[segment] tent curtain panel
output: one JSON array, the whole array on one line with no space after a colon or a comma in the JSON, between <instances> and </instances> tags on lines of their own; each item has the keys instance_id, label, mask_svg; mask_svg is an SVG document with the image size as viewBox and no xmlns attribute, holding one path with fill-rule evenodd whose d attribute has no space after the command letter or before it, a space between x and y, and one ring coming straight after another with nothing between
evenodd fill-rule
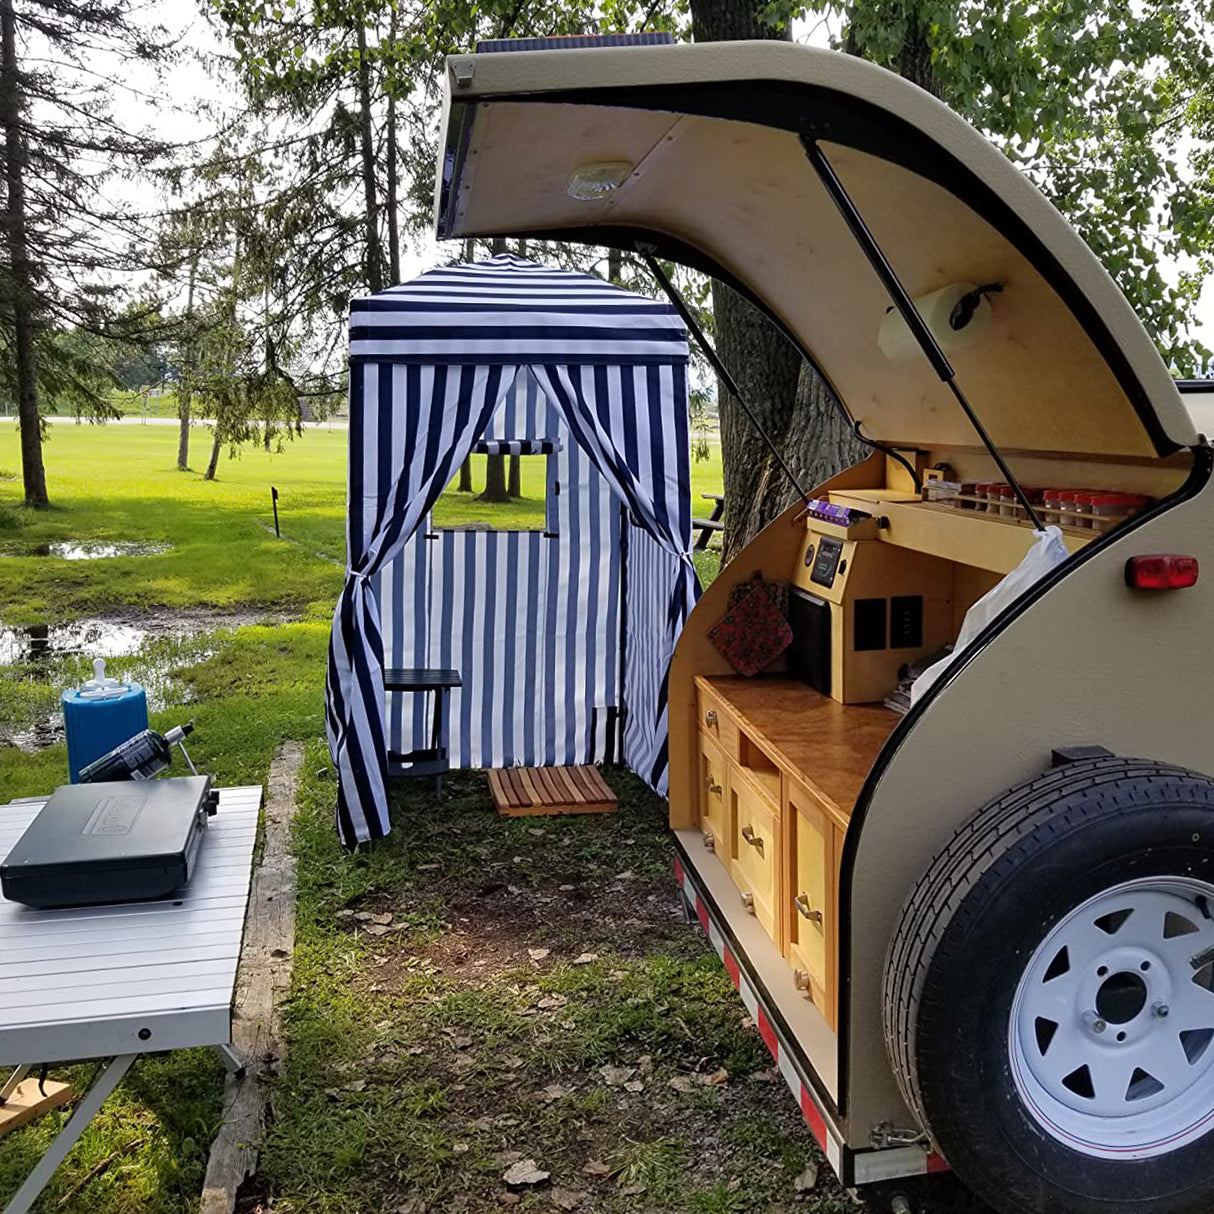
<instances>
[{"instance_id":1,"label":"tent curtain panel","mask_svg":"<svg viewBox=\"0 0 1214 1214\"><path fill-rule=\"evenodd\" d=\"M348 846L387 835L387 750L383 670L383 647L378 602L370 581L398 553L429 512L483 430L516 368L501 366L409 366L353 364L350 379L350 394L387 393L403 412L407 444L404 464L386 495L354 474L356 459L351 458L347 578L336 609L330 642L326 689L326 730L331 756L338 774L337 824L341 840ZM351 452L361 452L368 435L350 429ZM369 505L373 523L368 530L354 524L365 521ZM351 407L351 420L369 413Z\"/></svg>"}]
</instances>

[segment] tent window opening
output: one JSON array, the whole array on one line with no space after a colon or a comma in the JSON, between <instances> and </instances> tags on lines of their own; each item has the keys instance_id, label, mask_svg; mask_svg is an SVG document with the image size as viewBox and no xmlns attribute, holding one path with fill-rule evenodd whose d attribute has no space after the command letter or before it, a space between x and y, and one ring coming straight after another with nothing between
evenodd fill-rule
<instances>
[{"instance_id":1,"label":"tent window opening","mask_svg":"<svg viewBox=\"0 0 1214 1214\"><path fill-rule=\"evenodd\" d=\"M475 445L465 468L455 475L433 507L430 531L473 530L496 532L541 532L553 537L558 533L557 498L560 492L555 455L561 444L547 440L482 440Z\"/></svg>"}]
</instances>

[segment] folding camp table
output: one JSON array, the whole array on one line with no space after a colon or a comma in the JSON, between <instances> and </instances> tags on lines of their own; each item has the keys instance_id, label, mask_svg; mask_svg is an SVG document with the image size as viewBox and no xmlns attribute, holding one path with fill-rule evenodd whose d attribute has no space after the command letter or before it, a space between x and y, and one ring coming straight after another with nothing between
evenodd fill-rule
<instances>
[{"instance_id":1,"label":"folding camp table","mask_svg":"<svg viewBox=\"0 0 1214 1214\"><path fill-rule=\"evenodd\" d=\"M85 1129L140 1054L209 1046L237 1073L242 1065L230 1047L232 1008L262 792L260 786L220 790L219 812L212 818L189 885L176 896L161 901L37 911L0 898L0 1069L16 1068L9 1076L0 1075L0 1091L14 1088L21 1075L42 1064L105 1059L107 1064L2 1214L26 1214ZM4 858L46 801L40 798L17 801L0 808L0 859Z\"/></svg>"}]
</instances>

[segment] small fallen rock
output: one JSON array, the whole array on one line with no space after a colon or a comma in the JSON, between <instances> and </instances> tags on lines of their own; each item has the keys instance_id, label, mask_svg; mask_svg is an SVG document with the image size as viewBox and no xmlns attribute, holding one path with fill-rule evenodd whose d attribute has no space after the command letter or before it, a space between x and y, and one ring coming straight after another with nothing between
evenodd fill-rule
<instances>
[{"instance_id":1,"label":"small fallen rock","mask_svg":"<svg viewBox=\"0 0 1214 1214\"><path fill-rule=\"evenodd\" d=\"M628 1081L623 1084L625 1090L632 1093L641 1093L644 1089L644 1085L642 1081L633 1079Z\"/></svg>"},{"instance_id":2,"label":"small fallen rock","mask_svg":"<svg viewBox=\"0 0 1214 1214\"><path fill-rule=\"evenodd\" d=\"M583 1192L570 1190L558 1187L554 1187L551 1191L549 1196L554 1205L564 1210L573 1210L583 1202L587 1195Z\"/></svg>"},{"instance_id":3,"label":"small fallen rock","mask_svg":"<svg viewBox=\"0 0 1214 1214\"><path fill-rule=\"evenodd\" d=\"M683 1093L687 1093L693 1090L695 1082L691 1076L683 1075L676 1075L669 1080L669 1086L676 1091Z\"/></svg>"},{"instance_id":4,"label":"small fallen rock","mask_svg":"<svg viewBox=\"0 0 1214 1214\"><path fill-rule=\"evenodd\" d=\"M815 1188L818 1175L818 1165L811 1160L796 1178L794 1182L795 1190L799 1193L809 1192Z\"/></svg>"},{"instance_id":5,"label":"small fallen rock","mask_svg":"<svg viewBox=\"0 0 1214 1214\"><path fill-rule=\"evenodd\" d=\"M354 918L361 922L371 922L373 918L372 912L362 911L354 912Z\"/></svg>"},{"instance_id":6,"label":"small fallen rock","mask_svg":"<svg viewBox=\"0 0 1214 1214\"><path fill-rule=\"evenodd\" d=\"M557 1009L566 1006L569 1000L565 996L553 993L540 999L537 1004L540 1009L549 1010Z\"/></svg>"},{"instance_id":7,"label":"small fallen rock","mask_svg":"<svg viewBox=\"0 0 1214 1214\"><path fill-rule=\"evenodd\" d=\"M540 1099L545 1103L552 1103L561 1099L569 1095L573 1089L562 1086L558 1084L552 1084L545 1087L540 1094Z\"/></svg>"},{"instance_id":8,"label":"small fallen rock","mask_svg":"<svg viewBox=\"0 0 1214 1214\"><path fill-rule=\"evenodd\" d=\"M635 1196L645 1192L645 1186L637 1181L624 1186L619 1189L619 1193L623 1196Z\"/></svg>"},{"instance_id":9,"label":"small fallen rock","mask_svg":"<svg viewBox=\"0 0 1214 1214\"><path fill-rule=\"evenodd\" d=\"M533 1159L527 1158L518 1161L510 1166L503 1174L502 1179L508 1186L532 1186L542 1183L550 1178L550 1173L539 1169Z\"/></svg>"},{"instance_id":10,"label":"small fallen rock","mask_svg":"<svg viewBox=\"0 0 1214 1214\"><path fill-rule=\"evenodd\" d=\"M500 1195L499 1200L502 1205L513 1206L520 1203L521 1198L518 1194L507 1191Z\"/></svg>"},{"instance_id":11,"label":"small fallen rock","mask_svg":"<svg viewBox=\"0 0 1214 1214\"><path fill-rule=\"evenodd\" d=\"M535 948L527 950L531 961L540 961L546 958L550 955L550 949L546 948Z\"/></svg>"},{"instance_id":12,"label":"small fallen rock","mask_svg":"<svg viewBox=\"0 0 1214 1214\"><path fill-rule=\"evenodd\" d=\"M619 1067L608 1064L599 1068L599 1073L609 1086L623 1086L636 1074L636 1067Z\"/></svg>"},{"instance_id":13,"label":"small fallen rock","mask_svg":"<svg viewBox=\"0 0 1214 1214\"><path fill-rule=\"evenodd\" d=\"M573 892L577 887L573 884L562 884L558 887L560 892Z\"/></svg>"},{"instance_id":14,"label":"small fallen rock","mask_svg":"<svg viewBox=\"0 0 1214 1214\"><path fill-rule=\"evenodd\" d=\"M393 913L382 913L376 914L374 913L370 915L370 922L379 925L386 925L391 923L393 918Z\"/></svg>"},{"instance_id":15,"label":"small fallen rock","mask_svg":"<svg viewBox=\"0 0 1214 1214\"><path fill-rule=\"evenodd\" d=\"M378 937L386 934L392 929L388 926L371 923L366 926L366 930L368 934Z\"/></svg>"},{"instance_id":16,"label":"small fallen rock","mask_svg":"<svg viewBox=\"0 0 1214 1214\"><path fill-rule=\"evenodd\" d=\"M580 966L590 964L599 960L599 954L592 952L584 952L572 960L571 964Z\"/></svg>"},{"instance_id":17,"label":"small fallen rock","mask_svg":"<svg viewBox=\"0 0 1214 1214\"><path fill-rule=\"evenodd\" d=\"M606 1164L597 1160L590 1160L582 1168L583 1173L589 1175L608 1175L610 1170Z\"/></svg>"},{"instance_id":18,"label":"small fallen rock","mask_svg":"<svg viewBox=\"0 0 1214 1214\"><path fill-rule=\"evenodd\" d=\"M438 863L426 863L417 865L417 869L424 871L432 871L437 870L442 866Z\"/></svg>"}]
</instances>

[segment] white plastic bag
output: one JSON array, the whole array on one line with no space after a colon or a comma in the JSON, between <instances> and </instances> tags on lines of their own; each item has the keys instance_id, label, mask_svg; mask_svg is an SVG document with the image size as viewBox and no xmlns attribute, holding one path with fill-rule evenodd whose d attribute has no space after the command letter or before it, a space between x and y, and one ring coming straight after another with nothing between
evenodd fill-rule
<instances>
[{"instance_id":1,"label":"white plastic bag","mask_svg":"<svg viewBox=\"0 0 1214 1214\"><path fill-rule=\"evenodd\" d=\"M925 670L912 684L910 694L912 707L927 692L950 665L994 618L1000 614L1050 571L1067 559L1068 555L1059 527L1049 526L1035 533L1036 541L1019 565L972 605L967 612L952 653Z\"/></svg>"}]
</instances>

